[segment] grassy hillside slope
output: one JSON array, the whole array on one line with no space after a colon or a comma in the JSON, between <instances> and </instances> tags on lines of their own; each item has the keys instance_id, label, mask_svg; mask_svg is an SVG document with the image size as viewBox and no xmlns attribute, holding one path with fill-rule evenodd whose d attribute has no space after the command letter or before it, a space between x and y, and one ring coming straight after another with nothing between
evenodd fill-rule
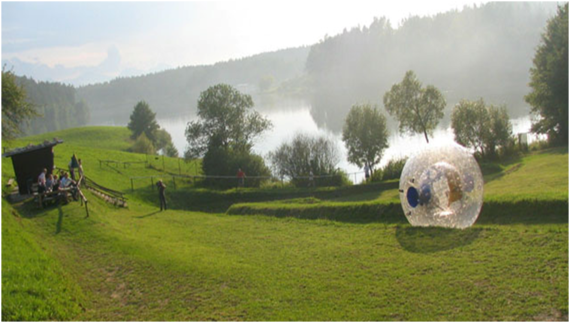
<instances>
[{"instance_id":1,"label":"grassy hillside slope","mask_svg":"<svg viewBox=\"0 0 570 323\"><path fill-rule=\"evenodd\" d=\"M568 149L534 154L496 167L487 177L486 197L492 202L482 208L486 214L471 228L464 230L433 228L415 228L403 221L392 183L344 188L245 190L212 191L193 188L190 184L167 188L168 200L173 210L158 212L156 192L143 182L131 193L130 176L167 176L159 168L162 161L153 163L155 168L100 166L97 158L130 160L147 157L116 150L107 150L73 145L71 139L56 147L56 164L67 161L73 150L85 159L87 175L127 192L130 201L128 210L111 206L89 193L90 217L85 219L85 210L76 203L39 210L29 202L3 207L3 224L8 223L12 233L15 213L25 235L39 248L28 250L13 248L18 242L3 237L3 274L23 267L22 276L3 276L3 284L16 284L32 276L40 278L39 286L49 288L50 272L39 271L28 265L27 258L44 257L46 265L63 280L55 285L77 287L54 292L62 299L72 300L71 310L62 314L38 315L33 304L50 307L46 294L34 293L24 299L17 299L4 287L2 296L3 319L15 319L19 313L31 313L26 319L45 320L175 320L179 321L216 320L281 321L296 320L377 321L402 320L568 320ZM327 207L333 222L318 209L316 216L304 218L225 214L227 208L240 200L259 202L243 204L252 207L260 204L264 209ZM520 171L533 170L534 181L546 184L545 194L531 200L532 184L502 194L504 186L511 187L526 178ZM515 221L523 212L525 220L531 218L528 203L541 203L534 221ZM2 183L10 176L11 166L4 160ZM346 221L361 214L371 214L360 221ZM384 217L370 213L373 208L384 213ZM79 129L74 134L80 142L83 132ZM172 168L177 171L177 160L170 160ZM188 167L184 172L191 174L195 167ZM16 257L15 252L23 253L26 257ZM566 185L558 179L565 175Z\"/></svg>"},{"instance_id":2,"label":"grassy hillside slope","mask_svg":"<svg viewBox=\"0 0 570 323\"><path fill-rule=\"evenodd\" d=\"M8 202L2 200L2 320L26 321L53 320L70 320L81 312L81 302L82 296L80 290L60 263L52 256L45 252L44 239L39 239L34 233L34 224L21 218Z\"/></svg>"}]
</instances>

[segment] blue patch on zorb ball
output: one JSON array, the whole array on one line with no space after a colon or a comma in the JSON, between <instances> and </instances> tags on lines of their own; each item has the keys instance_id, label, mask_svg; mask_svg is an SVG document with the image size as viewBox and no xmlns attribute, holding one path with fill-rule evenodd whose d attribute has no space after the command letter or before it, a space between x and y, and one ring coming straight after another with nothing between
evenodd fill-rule
<instances>
[{"instance_id":1,"label":"blue patch on zorb ball","mask_svg":"<svg viewBox=\"0 0 570 323\"><path fill-rule=\"evenodd\" d=\"M417 189L414 187L410 187L407 191L407 200L409 205L413 208L417 207L419 200L418 196L419 197Z\"/></svg>"},{"instance_id":2,"label":"blue patch on zorb ball","mask_svg":"<svg viewBox=\"0 0 570 323\"><path fill-rule=\"evenodd\" d=\"M465 148L455 143L437 144L432 143L419 150L407 160L401 175L399 187L401 204L406 217L412 226L434 226L456 228L467 228L475 222L480 212L483 201L483 178L478 164L470 152Z\"/></svg>"}]
</instances>

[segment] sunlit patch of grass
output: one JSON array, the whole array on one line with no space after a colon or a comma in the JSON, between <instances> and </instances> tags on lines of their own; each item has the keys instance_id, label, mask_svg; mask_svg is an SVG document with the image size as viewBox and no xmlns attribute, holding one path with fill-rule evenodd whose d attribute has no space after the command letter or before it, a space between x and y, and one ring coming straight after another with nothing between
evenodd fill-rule
<instances>
[{"instance_id":1,"label":"sunlit patch of grass","mask_svg":"<svg viewBox=\"0 0 570 323\"><path fill-rule=\"evenodd\" d=\"M45 252L41 242L35 236L26 220L21 219L11 206L3 199L2 206L2 320L7 321L71 320L81 312L82 295L58 260Z\"/></svg>"}]
</instances>

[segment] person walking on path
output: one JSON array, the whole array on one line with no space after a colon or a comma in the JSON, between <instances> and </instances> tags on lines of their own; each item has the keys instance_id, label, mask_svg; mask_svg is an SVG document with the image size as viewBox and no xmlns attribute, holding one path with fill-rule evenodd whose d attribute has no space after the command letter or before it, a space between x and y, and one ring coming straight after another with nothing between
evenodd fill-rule
<instances>
[{"instance_id":1,"label":"person walking on path","mask_svg":"<svg viewBox=\"0 0 570 323\"><path fill-rule=\"evenodd\" d=\"M163 182L162 180L159 180L156 185L157 185L159 193L160 206L160 210L166 210L167 208L166 200L165 196L165 192L166 186Z\"/></svg>"}]
</instances>

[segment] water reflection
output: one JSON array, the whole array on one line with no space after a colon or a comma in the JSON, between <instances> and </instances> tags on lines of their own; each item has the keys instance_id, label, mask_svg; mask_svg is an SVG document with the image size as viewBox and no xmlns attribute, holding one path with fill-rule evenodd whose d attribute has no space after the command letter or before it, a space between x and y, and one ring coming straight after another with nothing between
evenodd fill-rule
<instances>
[{"instance_id":1,"label":"water reflection","mask_svg":"<svg viewBox=\"0 0 570 323\"><path fill-rule=\"evenodd\" d=\"M262 156L276 149L281 143L291 140L296 133L300 132L313 135L323 135L330 136L337 144L342 157L339 167L349 174L349 178L356 183L362 182L364 176L361 169L346 161L347 152L343 142L341 134L332 132L326 128L319 127L310 113L310 106L301 102L291 102L277 108L257 109L273 122L273 128L265 133L255 141L253 150ZM380 166L384 166L389 160L402 158L410 155L416 150L426 144L424 136L420 134L414 135L400 134L395 130L390 130L392 134L389 139L389 148L385 150ZM167 130L171 135L175 146L181 154L186 150L187 146L185 135L185 129L188 122L197 118L194 114L173 119L157 119L159 125ZM438 143L453 142L454 137L452 129L450 127L436 129L429 141ZM528 116L511 120L514 134L530 131L531 120ZM529 136L529 142L537 140L537 136Z\"/></svg>"}]
</instances>

